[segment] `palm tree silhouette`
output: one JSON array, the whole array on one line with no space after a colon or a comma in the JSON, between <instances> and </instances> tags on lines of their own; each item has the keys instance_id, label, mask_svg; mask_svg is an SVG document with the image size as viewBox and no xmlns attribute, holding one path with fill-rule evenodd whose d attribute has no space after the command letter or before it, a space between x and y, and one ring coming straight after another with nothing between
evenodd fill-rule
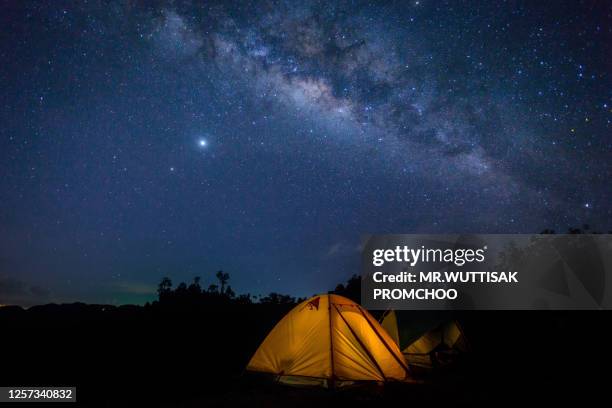
<instances>
[{"instance_id":1,"label":"palm tree silhouette","mask_svg":"<svg viewBox=\"0 0 612 408\"><path fill-rule=\"evenodd\" d=\"M221 270L216 273L217 280L218 278L220 285L220 293L223 294L225 293L225 286L227 282L228 282L230 277L228 273L226 273Z\"/></svg>"}]
</instances>

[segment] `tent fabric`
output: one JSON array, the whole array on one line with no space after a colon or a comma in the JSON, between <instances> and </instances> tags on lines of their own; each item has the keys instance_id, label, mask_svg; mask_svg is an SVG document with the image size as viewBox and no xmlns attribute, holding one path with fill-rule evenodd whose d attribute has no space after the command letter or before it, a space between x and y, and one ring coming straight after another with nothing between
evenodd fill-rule
<instances>
[{"instance_id":1,"label":"tent fabric","mask_svg":"<svg viewBox=\"0 0 612 408\"><path fill-rule=\"evenodd\" d=\"M452 314L446 311L417 311L389 310L383 316L381 320L381 326L390 333L397 333L393 336L399 346L400 350L404 350L418 339L425 333L436 328L440 325L452 320Z\"/></svg>"},{"instance_id":2,"label":"tent fabric","mask_svg":"<svg viewBox=\"0 0 612 408\"><path fill-rule=\"evenodd\" d=\"M396 315L394 311L390 311L389 313L385 315L381 323L381 325L387 332L396 344L401 347L400 335L399 332L397 319Z\"/></svg>"},{"instance_id":3,"label":"tent fabric","mask_svg":"<svg viewBox=\"0 0 612 408\"><path fill-rule=\"evenodd\" d=\"M454 321L450 321L437 327L434 329L427 332L404 350L405 353L420 354L427 354L432 352L441 345L463 352L467 351L467 345L464 338L458 323Z\"/></svg>"},{"instance_id":4,"label":"tent fabric","mask_svg":"<svg viewBox=\"0 0 612 408\"><path fill-rule=\"evenodd\" d=\"M407 376L407 368L400 350L393 340L370 314L353 301L337 295L320 295L302 302L287 314L272 330L265 339L247 365L247 370L275 374L285 379L287 383L295 382L305 383L298 378L326 379L340 382L345 381L373 381L404 380Z\"/></svg>"},{"instance_id":5,"label":"tent fabric","mask_svg":"<svg viewBox=\"0 0 612 408\"><path fill-rule=\"evenodd\" d=\"M463 353L468 351L467 341L458 322L454 320L443 320L443 315L435 314L429 317L430 321L428 330L422 328L427 326L421 323L415 315L414 323L408 318L406 313L399 314L394 311L390 311L384 315L381 325L387 330L401 349L409 366L416 366L430 368L436 363L442 363L454 354ZM422 334L415 338L414 334L420 329Z\"/></svg>"}]
</instances>

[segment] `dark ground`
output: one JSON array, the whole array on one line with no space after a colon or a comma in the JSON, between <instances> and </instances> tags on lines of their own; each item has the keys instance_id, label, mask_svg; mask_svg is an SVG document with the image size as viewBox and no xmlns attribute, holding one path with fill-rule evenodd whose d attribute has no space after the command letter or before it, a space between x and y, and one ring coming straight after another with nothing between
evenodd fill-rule
<instances>
[{"instance_id":1,"label":"dark ground","mask_svg":"<svg viewBox=\"0 0 612 408\"><path fill-rule=\"evenodd\" d=\"M216 304L171 306L156 303L148 307L130 306L117 307L79 304L37 306L27 310L11 307L0 308L0 342L3 350L0 374L0 385L19 385L76 386L80 406L275 406L310 407L344 403L361 406L401 401L407 404L452 402L473 405L541 403L545 404L594 401L610 380L604 370L610 355L611 312L467 312L457 315L471 343L472 351L466 360L453 370L439 375L422 385L391 384L383 388L337 391L296 389L263 382L242 373L250 357L270 329L293 306L278 304L238 304L234 302L220 302Z\"/></svg>"}]
</instances>

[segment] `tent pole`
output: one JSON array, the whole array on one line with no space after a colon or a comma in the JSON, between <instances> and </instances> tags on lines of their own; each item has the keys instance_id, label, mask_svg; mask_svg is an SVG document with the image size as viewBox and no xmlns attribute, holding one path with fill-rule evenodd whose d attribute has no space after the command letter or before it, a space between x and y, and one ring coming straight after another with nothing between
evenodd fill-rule
<instances>
[{"instance_id":1,"label":"tent pole","mask_svg":"<svg viewBox=\"0 0 612 408\"><path fill-rule=\"evenodd\" d=\"M399 359L391 349L384 339L376 329L368 318L363 311L360 305L357 305L358 310L359 310L372 329L376 334L380 340L385 346L389 352L395 359L400 365L401 367L405 369L407 375L409 373L409 369L407 365Z\"/></svg>"},{"instance_id":2,"label":"tent pole","mask_svg":"<svg viewBox=\"0 0 612 408\"><path fill-rule=\"evenodd\" d=\"M350 325L344 317L336 305L334 305L334 309L335 308L338 314L342 319L348 328L351 333L372 361L375 366L381 375L384 381L388 381L383 371L374 357L360 339L354 331Z\"/></svg>"}]
</instances>

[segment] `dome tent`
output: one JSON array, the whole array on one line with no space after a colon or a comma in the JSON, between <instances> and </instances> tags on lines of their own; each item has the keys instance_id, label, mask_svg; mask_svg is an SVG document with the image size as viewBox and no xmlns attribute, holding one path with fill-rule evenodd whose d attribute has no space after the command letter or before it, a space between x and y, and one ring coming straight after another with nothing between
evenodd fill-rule
<instances>
[{"instance_id":1,"label":"dome tent","mask_svg":"<svg viewBox=\"0 0 612 408\"><path fill-rule=\"evenodd\" d=\"M428 369L451 362L460 354L468 351L468 343L461 327L457 321L448 318L448 314L431 312L417 314L404 311L398 312L391 310L383 316L381 324L402 350L408 364L411 368L418 367Z\"/></svg>"},{"instance_id":2,"label":"dome tent","mask_svg":"<svg viewBox=\"0 0 612 408\"><path fill-rule=\"evenodd\" d=\"M272 330L265 339L247 365L247 371L269 373L275 375L280 382L296 385L318 385L326 387L340 387L362 381L376 381L403 380L407 378L408 370L398 347L374 318L364 309L354 302L341 296L329 294L314 297L299 304L286 315Z\"/></svg>"}]
</instances>

